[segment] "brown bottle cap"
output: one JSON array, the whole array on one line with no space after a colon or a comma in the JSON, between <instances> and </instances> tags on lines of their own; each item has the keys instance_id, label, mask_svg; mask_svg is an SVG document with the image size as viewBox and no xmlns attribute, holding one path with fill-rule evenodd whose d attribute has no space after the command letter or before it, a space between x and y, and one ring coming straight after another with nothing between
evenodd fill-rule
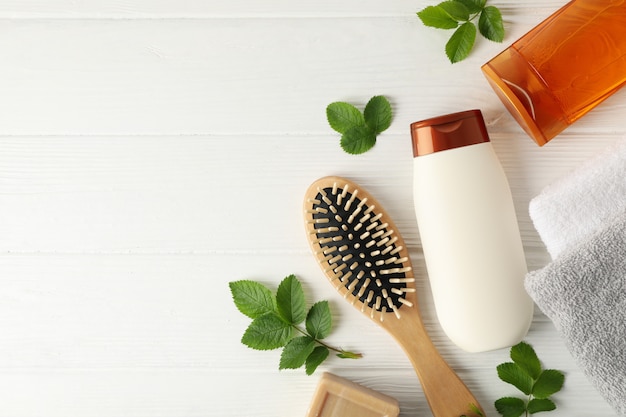
<instances>
[{"instance_id":1,"label":"brown bottle cap","mask_svg":"<svg viewBox=\"0 0 626 417\"><path fill-rule=\"evenodd\" d=\"M413 153L415 157L442 151L490 141L480 109L467 111L450 114L412 123L411 126L411 132L413 147Z\"/></svg>"}]
</instances>

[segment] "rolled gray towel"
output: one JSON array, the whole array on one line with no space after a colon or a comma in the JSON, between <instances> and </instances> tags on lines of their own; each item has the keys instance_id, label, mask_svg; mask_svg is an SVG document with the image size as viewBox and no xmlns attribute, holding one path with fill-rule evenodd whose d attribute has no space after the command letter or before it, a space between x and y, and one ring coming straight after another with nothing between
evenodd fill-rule
<instances>
[{"instance_id":1,"label":"rolled gray towel","mask_svg":"<svg viewBox=\"0 0 626 417\"><path fill-rule=\"evenodd\" d=\"M626 416L626 211L606 223L604 227L574 247L563 253L546 267L528 274L525 281L526 289L541 311L552 320L574 359L592 384L620 416Z\"/></svg>"}]
</instances>

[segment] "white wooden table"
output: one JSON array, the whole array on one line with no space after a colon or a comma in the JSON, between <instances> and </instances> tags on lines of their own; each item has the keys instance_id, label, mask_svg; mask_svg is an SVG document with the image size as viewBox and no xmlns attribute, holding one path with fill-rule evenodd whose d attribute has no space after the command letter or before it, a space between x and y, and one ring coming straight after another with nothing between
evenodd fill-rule
<instances>
[{"instance_id":1,"label":"white wooden table","mask_svg":"<svg viewBox=\"0 0 626 417\"><path fill-rule=\"evenodd\" d=\"M0 416L238 416L283 417L304 416L321 371L332 372L398 398L404 416L431 416L411 365L393 339L341 299L325 279L308 249L301 218L303 191L318 177L334 174L352 178L371 191L386 206L407 241L419 277L420 307L429 332L443 355L474 392L490 416L496 416L492 401L516 391L497 379L495 366L509 358L506 350L477 354L463 353L445 338L435 318L413 212L411 190L412 159L408 125L415 120L480 107L511 184L530 270L542 267L550 260L526 213L528 203L542 188L625 134L626 93L618 93L544 148L536 146L505 111L479 70L481 65L560 6L563 1L492 2L503 11L507 35L503 45L479 39L470 59L451 66L442 51L449 33L423 27L414 13L432 3L425 0L214 1L186 0L17 0L0 2ZM308 301L329 299L336 324L328 342L364 353L359 362L330 358L313 377L301 371L278 371L279 351L257 352L242 346L239 340L249 320L237 312L231 300L227 282L240 279L256 279L272 287L293 272L303 281ZM547 367L563 369L568 376L554 416L612 416L612 412L577 369L551 323L538 311L528 337ZM345 155L338 145L339 137L326 125L325 106L340 99L360 106L377 93L389 97L395 112L393 123L372 151L360 156Z\"/></svg>"}]
</instances>

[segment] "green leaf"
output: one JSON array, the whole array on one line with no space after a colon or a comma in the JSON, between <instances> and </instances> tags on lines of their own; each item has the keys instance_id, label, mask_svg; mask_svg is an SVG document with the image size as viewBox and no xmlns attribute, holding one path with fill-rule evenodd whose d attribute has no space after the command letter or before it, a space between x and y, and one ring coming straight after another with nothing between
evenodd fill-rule
<instances>
[{"instance_id":1,"label":"green leaf","mask_svg":"<svg viewBox=\"0 0 626 417\"><path fill-rule=\"evenodd\" d=\"M362 354L348 351L341 351L343 352L337 354L337 357L344 359L358 359L362 358Z\"/></svg>"},{"instance_id":2,"label":"green leaf","mask_svg":"<svg viewBox=\"0 0 626 417\"><path fill-rule=\"evenodd\" d=\"M342 102L335 102L328 105L326 109L326 114L328 122L334 130L342 134L344 133L354 126L363 126L365 122L363 114L354 106L348 103Z\"/></svg>"},{"instance_id":3,"label":"green leaf","mask_svg":"<svg viewBox=\"0 0 626 417\"><path fill-rule=\"evenodd\" d=\"M469 20L469 11L467 7L463 3L452 0L448 0L450 1L445 1L437 5L442 8L450 17L456 21L462 21L464 22Z\"/></svg>"},{"instance_id":4,"label":"green leaf","mask_svg":"<svg viewBox=\"0 0 626 417\"><path fill-rule=\"evenodd\" d=\"M383 96L374 96L368 102L364 110L364 117L366 125L370 128L377 134L382 132L390 126L392 118L392 110L389 101Z\"/></svg>"},{"instance_id":5,"label":"green leaf","mask_svg":"<svg viewBox=\"0 0 626 417\"><path fill-rule=\"evenodd\" d=\"M437 28L442 29L452 29L458 27L458 22L451 17L442 7L436 6L429 6L416 13L425 26Z\"/></svg>"},{"instance_id":6,"label":"green leaf","mask_svg":"<svg viewBox=\"0 0 626 417\"><path fill-rule=\"evenodd\" d=\"M313 305L309 311L306 318L306 329L312 338L321 339L327 337L331 330L332 324L332 317L328 301L321 301Z\"/></svg>"},{"instance_id":7,"label":"green leaf","mask_svg":"<svg viewBox=\"0 0 626 417\"><path fill-rule=\"evenodd\" d=\"M468 9L469 13L473 14L478 13L482 10L486 1L487 0L453 0L461 3Z\"/></svg>"},{"instance_id":8,"label":"green leaf","mask_svg":"<svg viewBox=\"0 0 626 417\"><path fill-rule=\"evenodd\" d=\"M229 285L234 302L239 311L245 315L253 319L272 311L276 311L276 301L271 291L263 285L257 282L245 280L230 282Z\"/></svg>"},{"instance_id":9,"label":"green leaf","mask_svg":"<svg viewBox=\"0 0 626 417\"><path fill-rule=\"evenodd\" d=\"M458 28L453 34L445 46L447 56L452 63L458 62L466 58L469 54L474 44L476 36L476 28L473 23L467 22L458 27Z\"/></svg>"},{"instance_id":10,"label":"green leaf","mask_svg":"<svg viewBox=\"0 0 626 417\"><path fill-rule=\"evenodd\" d=\"M524 413L525 409L525 405L523 400L518 398L508 397L504 397L495 401L495 407L498 412L504 417L519 417Z\"/></svg>"},{"instance_id":11,"label":"green leaf","mask_svg":"<svg viewBox=\"0 0 626 417\"><path fill-rule=\"evenodd\" d=\"M329 355L329 349L324 346L317 346L307 358L305 364L306 375L312 375L320 364L326 360Z\"/></svg>"},{"instance_id":12,"label":"green leaf","mask_svg":"<svg viewBox=\"0 0 626 417\"><path fill-rule=\"evenodd\" d=\"M532 414L545 411L551 411L556 409L556 405L549 399L536 399L536 398L529 401L527 408L528 412Z\"/></svg>"},{"instance_id":13,"label":"green leaf","mask_svg":"<svg viewBox=\"0 0 626 417\"><path fill-rule=\"evenodd\" d=\"M280 316L290 324L298 324L305 320L306 314L306 305L304 293L301 284L298 280L295 275L290 275L281 282L277 290L277 309Z\"/></svg>"},{"instance_id":14,"label":"green leaf","mask_svg":"<svg viewBox=\"0 0 626 417\"><path fill-rule=\"evenodd\" d=\"M284 348L281 354L279 369L297 369L303 365L308 357L313 351L315 347L315 343L314 339L308 336L300 336L292 339Z\"/></svg>"},{"instance_id":15,"label":"green leaf","mask_svg":"<svg viewBox=\"0 0 626 417\"><path fill-rule=\"evenodd\" d=\"M557 392L561 390L564 382L564 374L557 370L544 370L536 381L532 388L532 393L535 397L540 399L544 399Z\"/></svg>"},{"instance_id":16,"label":"green leaf","mask_svg":"<svg viewBox=\"0 0 626 417\"><path fill-rule=\"evenodd\" d=\"M342 135L340 145L344 151L350 154L361 154L372 148L376 142L376 135L368 126L354 126Z\"/></svg>"},{"instance_id":17,"label":"green leaf","mask_svg":"<svg viewBox=\"0 0 626 417\"><path fill-rule=\"evenodd\" d=\"M495 42L502 42L504 38L504 29L503 22L500 10L493 6L486 6L480 14L478 26L480 33L486 38Z\"/></svg>"},{"instance_id":18,"label":"green leaf","mask_svg":"<svg viewBox=\"0 0 626 417\"><path fill-rule=\"evenodd\" d=\"M516 364L511 362L503 363L497 366L497 372L500 379L508 383L513 385L525 394L530 395L533 388L533 379Z\"/></svg>"},{"instance_id":19,"label":"green leaf","mask_svg":"<svg viewBox=\"0 0 626 417\"><path fill-rule=\"evenodd\" d=\"M469 406L470 410L480 417L484 417L484 415L481 409L473 403L470 403Z\"/></svg>"},{"instance_id":20,"label":"green leaf","mask_svg":"<svg viewBox=\"0 0 626 417\"><path fill-rule=\"evenodd\" d=\"M255 318L246 330L241 340L243 344L253 349L262 350L267 350L276 349L286 345L292 336L292 327L274 313L266 313L265 315Z\"/></svg>"},{"instance_id":21,"label":"green leaf","mask_svg":"<svg viewBox=\"0 0 626 417\"><path fill-rule=\"evenodd\" d=\"M537 379L541 373L541 364L533 347L527 343L521 342L511 348L510 355L512 360L533 379Z\"/></svg>"},{"instance_id":22,"label":"green leaf","mask_svg":"<svg viewBox=\"0 0 626 417\"><path fill-rule=\"evenodd\" d=\"M468 407L470 411L473 415L481 417L485 417L482 411L473 403L469 403ZM459 417L468 417L466 416L468 415L464 414Z\"/></svg>"}]
</instances>

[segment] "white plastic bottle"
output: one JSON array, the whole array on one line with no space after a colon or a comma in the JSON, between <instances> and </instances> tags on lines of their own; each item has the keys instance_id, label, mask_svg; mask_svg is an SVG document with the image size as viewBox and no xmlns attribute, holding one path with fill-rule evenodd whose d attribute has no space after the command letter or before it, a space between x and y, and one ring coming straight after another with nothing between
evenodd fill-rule
<instances>
[{"instance_id":1,"label":"white plastic bottle","mask_svg":"<svg viewBox=\"0 0 626 417\"><path fill-rule=\"evenodd\" d=\"M489 139L480 110L471 110L413 123L411 127L414 156L414 205L428 274L438 319L444 331L455 344L468 352L480 352L512 346L520 341L526 334L532 321L534 304L524 289L523 282L527 268L509 184Z\"/></svg>"}]
</instances>

